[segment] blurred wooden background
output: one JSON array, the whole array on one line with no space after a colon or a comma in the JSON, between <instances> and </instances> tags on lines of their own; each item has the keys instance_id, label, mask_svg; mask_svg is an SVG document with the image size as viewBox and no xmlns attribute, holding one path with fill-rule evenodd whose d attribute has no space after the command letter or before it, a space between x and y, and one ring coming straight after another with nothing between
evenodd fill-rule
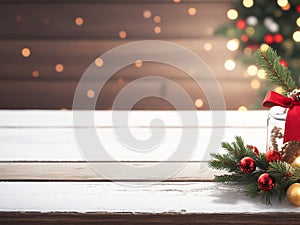
<instances>
[{"instance_id":1,"label":"blurred wooden background","mask_svg":"<svg viewBox=\"0 0 300 225\"><path fill-rule=\"evenodd\" d=\"M235 52L230 52L225 45L229 39L213 36L215 28L224 23L229 22L225 14L233 1L213 0L191 0L187 1L165 0L61 0L48 1L44 0L0 0L0 109L71 109L75 90L79 80L87 68L96 58L114 47L137 40L161 40L174 42L190 49L200 56L208 65L218 79L224 93L227 109L237 109L241 106L251 107L258 99L257 91L251 87L251 77L244 77L244 67L236 61L236 69L229 71L223 67L226 60L235 58ZM199 109L210 109L204 94L186 74L170 66L157 63L143 63L130 65L116 73L106 84L101 94L101 101L98 101L97 109L110 109L115 97L125 85L138 78L151 75L165 77L176 82L186 90ZM137 103L133 109L172 109L171 105L163 100L155 98L147 98ZM156 88L158 92L168 92L172 91L160 83L144 83L136 92ZM86 102L95 97L93 89L86 94ZM200 80L206 85L210 85L210 81Z\"/></svg>"}]
</instances>

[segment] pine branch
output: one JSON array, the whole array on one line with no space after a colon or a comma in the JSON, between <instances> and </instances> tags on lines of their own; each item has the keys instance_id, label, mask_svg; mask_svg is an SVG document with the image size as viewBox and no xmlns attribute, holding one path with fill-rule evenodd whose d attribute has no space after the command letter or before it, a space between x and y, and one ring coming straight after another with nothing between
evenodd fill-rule
<instances>
[{"instance_id":1,"label":"pine branch","mask_svg":"<svg viewBox=\"0 0 300 225\"><path fill-rule=\"evenodd\" d=\"M260 153L259 156L258 155L255 159L256 166L262 170L265 170L263 171L267 170L268 166L268 162L266 158L265 153Z\"/></svg>"},{"instance_id":2,"label":"pine branch","mask_svg":"<svg viewBox=\"0 0 300 225\"><path fill-rule=\"evenodd\" d=\"M215 154L210 155L215 159L208 162L210 163L208 163L210 167L219 170L225 170L229 172L233 172L236 171L237 163L233 160L227 155Z\"/></svg>"},{"instance_id":3,"label":"pine branch","mask_svg":"<svg viewBox=\"0 0 300 225\"><path fill-rule=\"evenodd\" d=\"M280 59L275 50L273 50L270 46L267 51L259 50L257 51L255 55L257 60L258 65L262 67L266 73L267 80L268 78L272 84L280 86L284 91L285 96L288 92L290 92L297 88L295 82L292 77L290 70L283 66L279 63Z\"/></svg>"}]
</instances>

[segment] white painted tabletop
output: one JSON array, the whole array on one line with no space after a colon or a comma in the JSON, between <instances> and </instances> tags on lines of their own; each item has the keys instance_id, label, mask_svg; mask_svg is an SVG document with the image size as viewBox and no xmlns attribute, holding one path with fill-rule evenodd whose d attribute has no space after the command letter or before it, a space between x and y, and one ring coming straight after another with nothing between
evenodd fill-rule
<instances>
[{"instance_id":1,"label":"white painted tabletop","mask_svg":"<svg viewBox=\"0 0 300 225\"><path fill-rule=\"evenodd\" d=\"M210 111L197 111L198 124L188 124L185 128L199 131L199 142L197 146L197 150L182 169L167 181L159 182L146 174L141 181L133 181L122 171L114 171L113 162L99 162L109 164L111 175L116 181L108 181L103 179L89 167L78 148L74 134L73 117L72 111L22 110L2 110L0 116L0 211L5 212L13 211L30 212L124 212L163 213L167 212L184 213L250 213L273 212L299 212L299 208L291 206L286 200L279 204L275 203L271 206L266 206L259 201L251 199L244 195L241 186L218 184L211 182L213 175L219 172L211 170L200 171L200 165L207 160L204 156L209 139L209 134L215 129L221 129L225 131L221 141L233 141L235 135L239 135L243 137L246 143L256 145L260 150L265 151L267 111L249 111L245 112L229 111L225 112L226 118L225 124L212 122L212 115ZM150 154L134 154L120 144L114 134L113 129L125 129L124 124L113 124L112 111L95 111L95 129L101 133L104 141L117 161L125 161L134 165L143 166L153 163L183 163L179 160L175 162L168 162L165 157L172 152L172 147L176 145L178 136L183 128L176 112L172 111L130 111L129 126L132 133L140 138L148 138L150 129L166 129L166 137L163 144ZM149 125L152 118L161 118L165 123L165 127L157 127ZM219 149L210 150L213 152L221 150L219 142ZM80 124L81 128L85 130L85 124Z\"/></svg>"}]
</instances>

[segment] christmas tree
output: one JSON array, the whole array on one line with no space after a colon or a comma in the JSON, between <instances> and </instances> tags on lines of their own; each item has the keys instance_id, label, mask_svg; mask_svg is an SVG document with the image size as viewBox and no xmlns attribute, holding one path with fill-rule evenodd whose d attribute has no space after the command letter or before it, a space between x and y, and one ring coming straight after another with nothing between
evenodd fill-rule
<instances>
[{"instance_id":1,"label":"christmas tree","mask_svg":"<svg viewBox=\"0 0 300 225\"><path fill-rule=\"evenodd\" d=\"M238 49L240 53L236 56L243 61L246 65L255 64L254 54L258 48L263 48L268 45L275 49L281 57L279 62L286 67L288 66L292 76L296 83L299 87L300 55L300 0L273 0L269 1L263 0L240 0L234 2L232 8L227 11L227 15L231 22L220 27L215 33L225 35L231 39L228 44L229 49L233 51ZM262 93L264 94L269 87L265 87ZM259 78L263 78L257 74Z\"/></svg>"}]
</instances>

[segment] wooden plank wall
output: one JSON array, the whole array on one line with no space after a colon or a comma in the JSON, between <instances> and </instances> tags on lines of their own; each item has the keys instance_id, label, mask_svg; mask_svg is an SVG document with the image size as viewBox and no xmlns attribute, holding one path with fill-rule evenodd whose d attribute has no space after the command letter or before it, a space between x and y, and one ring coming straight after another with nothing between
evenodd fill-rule
<instances>
[{"instance_id":1,"label":"wooden plank wall","mask_svg":"<svg viewBox=\"0 0 300 225\"><path fill-rule=\"evenodd\" d=\"M249 107L259 98L250 85L251 79L243 77L244 69L238 62L236 70L231 71L224 70L224 62L230 58L234 58L235 54L227 50L226 45L227 39L213 36L214 29L224 22L228 22L226 12L230 7L231 1L207 1L199 0L175 2L170 0L141 1L135 0L120 1L90 0L62 0L58 1L34 0L0 0L0 109L71 109L75 90L79 80L87 68L96 58L114 47L137 40L161 40L174 42L190 49L203 58L218 79L224 93L227 109L237 109L242 105ZM153 76L165 77L176 82L188 92L194 102L198 97L204 101L204 105L199 109L209 109L205 95L186 74L179 70L167 65L156 63L143 63L142 68L131 65L118 71L106 84L97 105L97 109L110 109L115 97L125 85L140 77ZM149 98L140 101L135 105L135 109L172 109L172 105L161 99ZM174 93L160 82L150 82L141 85L135 93L148 89L155 89L159 94L163 91ZM29 57L24 57L21 51L27 47L30 51ZM189 15L188 10L192 7L197 10L195 15ZM82 25L76 25L75 18L82 18ZM120 38L119 31L126 31L126 38ZM63 71L57 72L56 67L60 63L63 67ZM152 12L150 18L145 18L144 11ZM211 85L211 81L201 80L206 85ZM205 44L213 48L209 51L205 50ZM159 27L161 31L155 34L155 27Z\"/></svg>"}]
</instances>

